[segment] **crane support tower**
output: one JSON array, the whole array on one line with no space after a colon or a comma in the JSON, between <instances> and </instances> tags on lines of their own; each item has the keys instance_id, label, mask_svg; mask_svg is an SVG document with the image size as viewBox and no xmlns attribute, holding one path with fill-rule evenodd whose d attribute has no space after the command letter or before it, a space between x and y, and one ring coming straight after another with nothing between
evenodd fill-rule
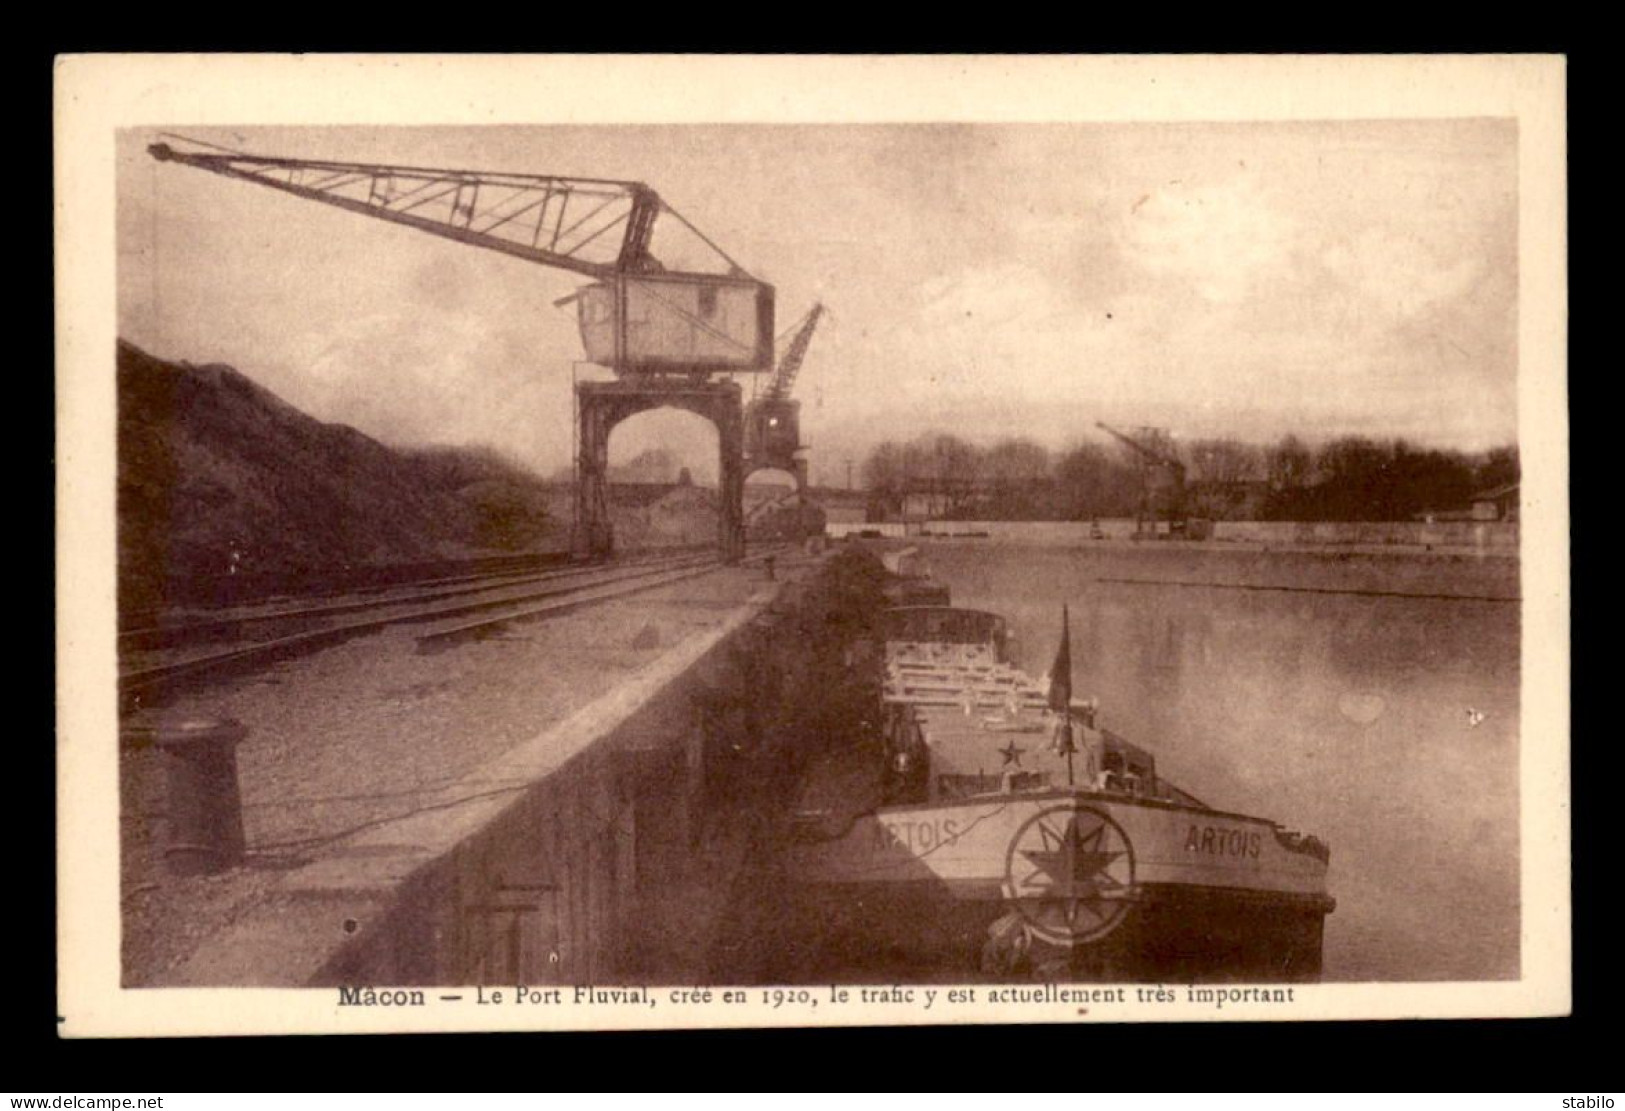
<instances>
[{"instance_id":1,"label":"crane support tower","mask_svg":"<svg viewBox=\"0 0 1625 1111\"><path fill-rule=\"evenodd\" d=\"M1096 425L1130 448L1136 460L1140 487L1140 500L1136 518L1135 539L1182 535L1186 532L1186 467L1175 455L1171 437L1165 429L1140 427L1132 437L1097 420ZM1158 527L1163 523L1167 525L1166 534Z\"/></svg>"},{"instance_id":2,"label":"crane support tower","mask_svg":"<svg viewBox=\"0 0 1625 1111\"><path fill-rule=\"evenodd\" d=\"M617 381L578 383L579 439L575 546L586 556L604 556L614 549L607 504L607 446L614 425L637 412L670 406L696 411L718 426L721 483L718 544L730 562L743 557L743 419L739 386L715 376L772 371L775 293L772 285L754 278L643 183L635 181L269 157L218 149L192 152L157 143L148 148L153 157L255 184L355 213L582 276L591 281L554 305L574 306L586 361L611 369Z\"/></svg>"},{"instance_id":3,"label":"crane support tower","mask_svg":"<svg viewBox=\"0 0 1625 1111\"><path fill-rule=\"evenodd\" d=\"M816 303L796 327L795 333L768 386L759 397L748 403L745 412L745 477L761 469L779 469L794 475L798 503L804 500L808 481L808 463L799 453L806 447L800 441L799 417L800 402L791 398L790 393L807 351L814 331L825 310L822 304Z\"/></svg>"}]
</instances>

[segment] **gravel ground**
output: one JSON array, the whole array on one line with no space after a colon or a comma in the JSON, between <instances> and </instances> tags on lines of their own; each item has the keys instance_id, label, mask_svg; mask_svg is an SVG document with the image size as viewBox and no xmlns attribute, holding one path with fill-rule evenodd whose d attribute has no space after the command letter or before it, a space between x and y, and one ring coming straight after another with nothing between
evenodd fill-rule
<instances>
[{"instance_id":1,"label":"gravel ground","mask_svg":"<svg viewBox=\"0 0 1625 1111\"><path fill-rule=\"evenodd\" d=\"M390 629L175 697L164 713L237 718L250 730L237 753L249 857L244 866L210 877L167 877L157 864L150 834L164 795L155 759L149 752L125 752L121 762L121 859L124 980L127 986L158 985L198 944L267 894L281 871L319 858L325 847L357 828L412 812L420 799L569 715L697 632L714 627L765 582L759 566L723 570L548 620L511 626L499 636L432 654L418 654L414 637L424 626ZM154 712L145 710L125 724L150 722Z\"/></svg>"}]
</instances>

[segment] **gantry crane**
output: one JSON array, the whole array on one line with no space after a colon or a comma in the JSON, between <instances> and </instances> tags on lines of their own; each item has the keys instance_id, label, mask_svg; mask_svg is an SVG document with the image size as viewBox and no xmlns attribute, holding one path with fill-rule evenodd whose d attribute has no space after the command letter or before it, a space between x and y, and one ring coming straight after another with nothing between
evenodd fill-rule
<instances>
[{"instance_id":1,"label":"gantry crane","mask_svg":"<svg viewBox=\"0 0 1625 1111\"><path fill-rule=\"evenodd\" d=\"M720 544L728 559L743 555L743 424L738 384L715 376L772 369L774 289L747 272L643 183L634 181L271 157L224 150L181 151L159 142L148 148L154 158L253 183L355 213L585 276L593 282L554 304L574 304L587 361L611 368L619 381L578 384L581 429L578 453L577 546L591 555L607 554L613 545L605 493L609 434L620 420L647 409L675 404L713 420L718 425L721 480Z\"/></svg>"},{"instance_id":2,"label":"gantry crane","mask_svg":"<svg viewBox=\"0 0 1625 1111\"><path fill-rule=\"evenodd\" d=\"M747 476L754 471L769 468L783 470L796 477L798 502L804 494L807 484L807 461L797 455L804 446L800 443L799 420L800 402L791 398L790 393L820 318L826 312L821 303L816 303L796 327L794 335L767 388L746 407L745 471Z\"/></svg>"},{"instance_id":3,"label":"gantry crane","mask_svg":"<svg viewBox=\"0 0 1625 1111\"><path fill-rule=\"evenodd\" d=\"M1158 535L1158 522L1168 521L1169 534L1184 534L1187 522L1185 502L1186 484L1186 468L1174 453L1171 438L1165 429L1140 427L1132 437L1097 420L1097 426L1119 440L1134 452L1140 481L1140 500L1136 518L1136 537L1153 537Z\"/></svg>"}]
</instances>

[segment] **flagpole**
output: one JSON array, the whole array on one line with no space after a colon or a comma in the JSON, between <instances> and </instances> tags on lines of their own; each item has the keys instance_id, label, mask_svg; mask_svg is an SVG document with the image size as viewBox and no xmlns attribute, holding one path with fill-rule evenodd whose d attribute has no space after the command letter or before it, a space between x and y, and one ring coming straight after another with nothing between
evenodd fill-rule
<instances>
[{"instance_id":1,"label":"flagpole","mask_svg":"<svg viewBox=\"0 0 1625 1111\"><path fill-rule=\"evenodd\" d=\"M1075 746L1073 741L1070 714L1070 707L1067 708L1062 725L1062 741L1066 757L1069 789L1075 786L1074 769L1074 756Z\"/></svg>"},{"instance_id":2,"label":"flagpole","mask_svg":"<svg viewBox=\"0 0 1625 1111\"><path fill-rule=\"evenodd\" d=\"M1075 787L1074 758L1076 747L1073 737L1070 710L1072 698L1069 609L1063 603L1063 629L1055 661L1051 669L1050 688L1047 699L1049 710L1061 714L1060 727L1058 736L1059 750L1066 755L1069 788Z\"/></svg>"},{"instance_id":3,"label":"flagpole","mask_svg":"<svg viewBox=\"0 0 1625 1111\"><path fill-rule=\"evenodd\" d=\"M1073 737L1070 707L1072 698L1069 607L1063 603L1063 643L1065 647L1066 665L1066 698L1063 710L1062 739L1066 756L1069 788L1075 788L1074 763L1074 755L1076 748Z\"/></svg>"}]
</instances>

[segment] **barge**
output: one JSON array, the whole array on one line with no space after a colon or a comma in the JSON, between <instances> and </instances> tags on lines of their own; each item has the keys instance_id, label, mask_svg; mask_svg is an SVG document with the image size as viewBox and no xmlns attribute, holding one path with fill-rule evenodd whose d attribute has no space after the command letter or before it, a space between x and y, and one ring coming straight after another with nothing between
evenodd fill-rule
<instances>
[{"instance_id":1,"label":"barge","mask_svg":"<svg viewBox=\"0 0 1625 1111\"><path fill-rule=\"evenodd\" d=\"M926 975L947 979L1199 982L1304 982L1319 978L1324 917L1336 906L1326 889L1330 850L1323 842L1264 818L1211 806L1161 775L1151 752L1100 726L1096 703L1072 699L1069 630L1065 623L1052 675L1037 681L1008 662L1006 621L994 613L936 604L897 606L881 614L885 649L872 660L882 671L877 726L861 753L810 777L799 804L790 871L795 897L819 937L820 961L863 975Z\"/></svg>"}]
</instances>

